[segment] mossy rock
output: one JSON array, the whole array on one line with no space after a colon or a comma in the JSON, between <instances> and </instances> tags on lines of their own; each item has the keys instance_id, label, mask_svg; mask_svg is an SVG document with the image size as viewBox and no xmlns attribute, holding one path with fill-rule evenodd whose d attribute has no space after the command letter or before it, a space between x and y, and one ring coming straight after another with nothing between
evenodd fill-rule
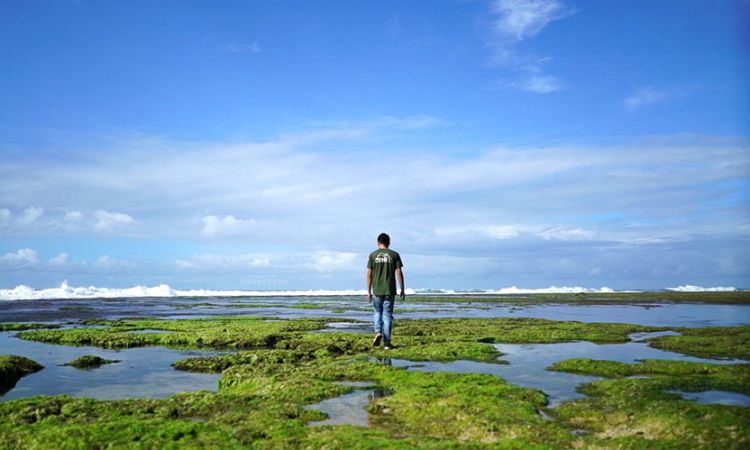
<instances>
[{"instance_id":1,"label":"mossy rock","mask_svg":"<svg viewBox=\"0 0 750 450\"><path fill-rule=\"evenodd\" d=\"M113 360L102 358L98 356L92 355L85 355L71 361L63 365L70 366L80 369L94 369L106 364L109 364L121 362L120 360Z\"/></svg>"},{"instance_id":2,"label":"mossy rock","mask_svg":"<svg viewBox=\"0 0 750 450\"><path fill-rule=\"evenodd\" d=\"M0 395L13 388L20 378L41 370L45 367L40 364L26 357L14 355L0 356Z\"/></svg>"}]
</instances>

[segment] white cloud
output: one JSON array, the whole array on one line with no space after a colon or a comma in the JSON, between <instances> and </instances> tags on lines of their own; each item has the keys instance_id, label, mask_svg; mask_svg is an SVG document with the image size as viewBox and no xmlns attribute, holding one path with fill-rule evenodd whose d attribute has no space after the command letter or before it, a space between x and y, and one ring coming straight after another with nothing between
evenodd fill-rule
<instances>
[{"instance_id":1,"label":"white cloud","mask_svg":"<svg viewBox=\"0 0 750 450\"><path fill-rule=\"evenodd\" d=\"M555 0L497 0L492 3L492 11L498 15L494 23L494 29L498 32L510 36L519 41L536 35L551 22L564 18L571 14L572 10L566 7L562 2Z\"/></svg>"},{"instance_id":2,"label":"white cloud","mask_svg":"<svg viewBox=\"0 0 750 450\"><path fill-rule=\"evenodd\" d=\"M94 213L95 222L94 223L94 229L98 231L105 232L117 231L127 229L135 224L135 220L128 214L116 212L110 212L103 210L96 210Z\"/></svg>"},{"instance_id":3,"label":"white cloud","mask_svg":"<svg viewBox=\"0 0 750 450\"><path fill-rule=\"evenodd\" d=\"M249 268L254 268L267 267L271 265L271 259L267 257L251 254L229 255L207 254L193 256L188 259L179 259L174 261L175 266L182 269L203 269L207 270L222 269L232 269L243 270Z\"/></svg>"},{"instance_id":4,"label":"white cloud","mask_svg":"<svg viewBox=\"0 0 750 450\"><path fill-rule=\"evenodd\" d=\"M561 240L565 241L588 240L593 239L594 236L592 232L581 228L550 227L537 231L535 234L547 240Z\"/></svg>"},{"instance_id":5,"label":"white cloud","mask_svg":"<svg viewBox=\"0 0 750 450\"><path fill-rule=\"evenodd\" d=\"M261 53L261 47L258 41L254 41L249 43L229 43L218 46L221 50L232 53Z\"/></svg>"},{"instance_id":6,"label":"white cloud","mask_svg":"<svg viewBox=\"0 0 750 450\"><path fill-rule=\"evenodd\" d=\"M519 236L520 234L520 230L518 227L510 226L493 226L486 229L487 234L491 237L497 239L506 239Z\"/></svg>"},{"instance_id":7,"label":"white cloud","mask_svg":"<svg viewBox=\"0 0 750 450\"><path fill-rule=\"evenodd\" d=\"M1 210L0 208L0 223L5 223L5 222L10 220L12 216L12 214L10 210L6 208L2 208Z\"/></svg>"},{"instance_id":8,"label":"white cloud","mask_svg":"<svg viewBox=\"0 0 750 450\"><path fill-rule=\"evenodd\" d=\"M577 227L551 226L527 225L522 226L510 225L471 225L469 226L450 227L448 228L440 227L433 230L436 236L456 237L461 236L471 239L485 239L504 240L522 237L534 237L546 240L572 241L583 240L590 240L594 238L594 232Z\"/></svg>"},{"instance_id":9,"label":"white cloud","mask_svg":"<svg viewBox=\"0 0 750 450\"><path fill-rule=\"evenodd\" d=\"M38 220L43 214L44 210L42 208L32 207L25 208L19 217L18 217L17 221L20 226L26 226L31 224Z\"/></svg>"},{"instance_id":10,"label":"white cloud","mask_svg":"<svg viewBox=\"0 0 750 450\"><path fill-rule=\"evenodd\" d=\"M259 267L263 267L271 265L270 264L270 259L268 258L254 258L250 263L251 266Z\"/></svg>"},{"instance_id":11,"label":"white cloud","mask_svg":"<svg viewBox=\"0 0 750 450\"><path fill-rule=\"evenodd\" d=\"M62 267L67 265L69 261L69 255L66 253L61 253L56 256L50 259L49 261L49 265L55 267Z\"/></svg>"},{"instance_id":12,"label":"white cloud","mask_svg":"<svg viewBox=\"0 0 750 450\"><path fill-rule=\"evenodd\" d=\"M633 110L643 106L662 101L668 98L668 91L651 87L643 87L638 89L632 94L623 100L624 105L627 110Z\"/></svg>"},{"instance_id":13,"label":"white cloud","mask_svg":"<svg viewBox=\"0 0 750 450\"><path fill-rule=\"evenodd\" d=\"M103 255L96 259L92 266L98 269L105 270L122 269L131 268L135 266L133 263L125 260L114 258L108 255Z\"/></svg>"},{"instance_id":14,"label":"white cloud","mask_svg":"<svg viewBox=\"0 0 750 450\"><path fill-rule=\"evenodd\" d=\"M510 83L508 86L535 93L544 94L561 90L564 86L562 82L559 78L553 76L539 75L530 75L520 80Z\"/></svg>"},{"instance_id":15,"label":"white cloud","mask_svg":"<svg viewBox=\"0 0 750 450\"><path fill-rule=\"evenodd\" d=\"M16 268L31 266L36 264L39 260L38 254L35 250L28 248L22 248L13 253L7 253L0 257L0 263Z\"/></svg>"},{"instance_id":16,"label":"white cloud","mask_svg":"<svg viewBox=\"0 0 750 450\"><path fill-rule=\"evenodd\" d=\"M79 223L83 221L85 218L85 214L79 211L70 211L65 213L64 220L67 222L75 223Z\"/></svg>"},{"instance_id":17,"label":"white cloud","mask_svg":"<svg viewBox=\"0 0 750 450\"><path fill-rule=\"evenodd\" d=\"M202 218L203 226L200 233L207 237L228 237L245 235L253 231L256 224L256 219L238 219L231 215L224 216L223 218L217 216L212 215Z\"/></svg>"},{"instance_id":18,"label":"white cloud","mask_svg":"<svg viewBox=\"0 0 750 450\"><path fill-rule=\"evenodd\" d=\"M364 263L360 265L355 264L355 261L358 255L356 253L344 252L339 252L321 251L312 255L311 265L317 270L321 272L328 272L336 270L359 268L364 265Z\"/></svg>"}]
</instances>

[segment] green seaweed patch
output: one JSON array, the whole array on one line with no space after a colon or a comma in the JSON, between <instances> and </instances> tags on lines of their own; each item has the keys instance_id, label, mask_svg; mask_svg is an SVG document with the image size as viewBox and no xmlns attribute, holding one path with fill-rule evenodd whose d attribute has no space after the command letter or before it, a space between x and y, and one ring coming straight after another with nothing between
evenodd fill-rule
<instances>
[{"instance_id":1,"label":"green seaweed patch","mask_svg":"<svg viewBox=\"0 0 750 450\"><path fill-rule=\"evenodd\" d=\"M747 448L750 444L750 408L745 407L710 404L701 404L682 399L680 395L666 392L671 389L688 390L704 390L727 387L710 376L699 382L696 377L658 376L645 378L620 378L594 382L583 386L578 390L590 397L565 403L554 410L555 417L563 424L575 429L585 430L588 434L582 437L584 447L603 448Z\"/></svg>"},{"instance_id":2,"label":"green seaweed patch","mask_svg":"<svg viewBox=\"0 0 750 450\"><path fill-rule=\"evenodd\" d=\"M54 329L62 327L58 324L34 323L0 323L0 332L7 331L21 331L39 329Z\"/></svg>"},{"instance_id":3,"label":"green seaweed patch","mask_svg":"<svg viewBox=\"0 0 750 450\"><path fill-rule=\"evenodd\" d=\"M105 447L110 448L258 448L275 449L338 448L452 448L515 447L564 447L577 440L564 427L542 418L536 411L547 403L541 391L517 387L491 375L410 372L371 362L361 357L325 358L303 362L260 356L224 370L218 393L200 392L178 394L167 399L146 399L101 401L63 396L41 396L0 403L0 447L67 448ZM351 388L336 383L344 380L370 380L393 391L392 396L373 400L369 408L371 419L369 429L350 426L308 427L307 423L325 418L323 412L305 409L305 405L348 392ZM278 354L276 350L264 350L257 353Z\"/></svg>"},{"instance_id":4,"label":"green seaweed patch","mask_svg":"<svg viewBox=\"0 0 750 450\"><path fill-rule=\"evenodd\" d=\"M662 331L667 328L652 327L639 325L618 323L588 323L572 321L558 321L528 318L487 318L467 319L448 318L444 319L420 319L397 322L397 335L430 337L439 341L446 341L458 339L484 342L521 343L552 343L582 340L600 343L623 343L629 341L628 335L632 333Z\"/></svg>"},{"instance_id":5,"label":"green seaweed patch","mask_svg":"<svg viewBox=\"0 0 750 450\"><path fill-rule=\"evenodd\" d=\"M614 378L621 378L641 375L650 376L673 377L680 380L681 388L687 388L691 391L715 389L746 393L750 393L750 364L714 364L699 362L649 359L630 364L617 361L599 360L584 358L577 358L558 362L552 365L548 370Z\"/></svg>"},{"instance_id":6,"label":"green seaweed patch","mask_svg":"<svg viewBox=\"0 0 750 450\"><path fill-rule=\"evenodd\" d=\"M5 356L0 356L0 395L13 388L20 378L41 370L45 367L40 364L26 357L14 355L7 355Z\"/></svg>"},{"instance_id":7,"label":"green seaweed patch","mask_svg":"<svg viewBox=\"0 0 750 450\"><path fill-rule=\"evenodd\" d=\"M683 334L676 336L666 336L650 339L648 344L658 349L673 351L695 356L713 358L736 358L750 360L750 326L734 326L729 327L682 328L676 329Z\"/></svg>"},{"instance_id":8,"label":"green seaweed patch","mask_svg":"<svg viewBox=\"0 0 750 450\"><path fill-rule=\"evenodd\" d=\"M108 328L81 328L61 330L38 330L19 333L19 338L49 343L69 345L89 345L104 348L128 348L158 345L175 348L231 348L240 349L273 347L278 341L304 332L322 329L328 323L337 319L307 319L275 320L258 317L220 317L204 319L164 320L154 319L134 319L110 321L106 320L88 321L92 324ZM154 333L150 332L138 333L137 330L156 330L167 331L163 333Z\"/></svg>"},{"instance_id":9,"label":"green seaweed patch","mask_svg":"<svg viewBox=\"0 0 750 450\"><path fill-rule=\"evenodd\" d=\"M542 391L514 386L495 376L483 374L467 374L443 372L433 373L411 372L355 358L322 359L278 366L262 364L232 366L223 372L220 384L220 392L259 397L270 401L312 403L352 390L334 382L347 380L370 381L393 392L390 396L373 400L369 407L371 427L389 432L393 438L423 438L443 440L443 445L490 443L503 446L563 445L568 443L573 439L568 430L544 419L537 411L548 402Z\"/></svg>"},{"instance_id":10,"label":"green seaweed patch","mask_svg":"<svg viewBox=\"0 0 750 450\"><path fill-rule=\"evenodd\" d=\"M109 364L121 362L120 360L113 360L102 358L98 356L94 355L84 355L69 362L63 365L67 366L71 366L80 369L94 369L106 364Z\"/></svg>"}]
</instances>

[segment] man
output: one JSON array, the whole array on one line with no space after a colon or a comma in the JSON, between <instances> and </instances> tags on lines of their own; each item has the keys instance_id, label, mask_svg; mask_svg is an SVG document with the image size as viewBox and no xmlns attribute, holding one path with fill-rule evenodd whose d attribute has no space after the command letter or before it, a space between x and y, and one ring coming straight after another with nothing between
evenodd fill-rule
<instances>
[{"instance_id":1,"label":"man","mask_svg":"<svg viewBox=\"0 0 750 450\"><path fill-rule=\"evenodd\" d=\"M391 348L394 303L396 294L396 281L397 277L400 287L400 297L402 301L405 297L405 291L404 276L402 270L403 265L399 253L389 249L390 243L390 237L385 233L381 233L377 239L378 248L369 255L367 266L367 281L368 291L367 298L374 308L374 320L375 337L373 341L373 346L378 346L382 341L386 350Z\"/></svg>"}]
</instances>

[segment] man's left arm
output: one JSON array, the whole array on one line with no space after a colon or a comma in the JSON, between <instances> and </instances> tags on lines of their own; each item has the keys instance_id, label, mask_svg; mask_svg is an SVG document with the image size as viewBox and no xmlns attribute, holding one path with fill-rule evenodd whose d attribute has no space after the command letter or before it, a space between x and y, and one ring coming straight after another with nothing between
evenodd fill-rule
<instances>
[{"instance_id":1,"label":"man's left arm","mask_svg":"<svg viewBox=\"0 0 750 450\"><path fill-rule=\"evenodd\" d=\"M403 266L399 257L398 267L397 265L396 274L397 278L400 285L400 296L401 300L404 300L405 296L405 284L404 275L402 269Z\"/></svg>"}]
</instances>

